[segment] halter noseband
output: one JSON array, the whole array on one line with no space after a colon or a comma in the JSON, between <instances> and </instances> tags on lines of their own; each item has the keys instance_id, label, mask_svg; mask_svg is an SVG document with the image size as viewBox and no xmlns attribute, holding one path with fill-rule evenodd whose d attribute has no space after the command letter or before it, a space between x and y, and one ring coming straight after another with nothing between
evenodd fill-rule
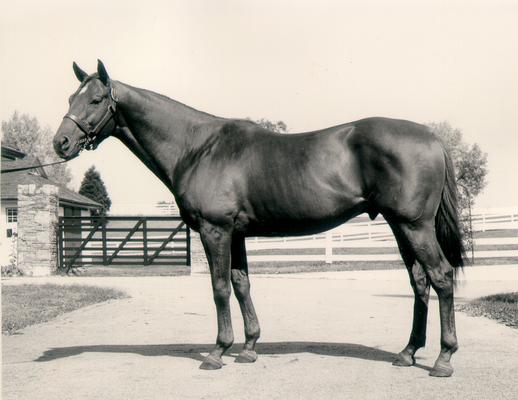
<instances>
[{"instance_id":1,"label":"halter noseband","mask_svg":"<svg viewBox=\"0 0 518 400\"><path fill-rule=\"evenodd\" d=\"M113 88L110 83L109 90L109 98L111 103L108 107L101 119L94 128L90 128L90 124L81 119L75 115L71 113L67 113L63 118L69 119L75 123L86 135L86 139L81 142L82 148L87 150L91 150L95 149L95 140L98 135L112 118L115 119L116 108L117 104L117 100L113 92Z\"/></svg>"}]
</instances>

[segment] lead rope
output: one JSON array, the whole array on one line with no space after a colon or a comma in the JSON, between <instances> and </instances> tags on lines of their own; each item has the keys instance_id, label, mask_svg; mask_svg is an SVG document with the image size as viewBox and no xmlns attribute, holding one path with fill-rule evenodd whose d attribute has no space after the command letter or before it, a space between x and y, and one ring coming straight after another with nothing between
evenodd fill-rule
<instances>
[{"instance_id":1,"label":"lead rope","mask_svg":"<svg viewBox=\"0 0 518 400\"><path fill-rule=\"evenodd\" d=\"M8 169L2 169L1 171L2 175L4 173L20 171L28 170L46 166L54 165L63 163L68 161L70 160L61 160L63 161L51 162L53 163L40 164L27 167L11 168L12 169L6 168Z\"/></svg>"}]
</instances>

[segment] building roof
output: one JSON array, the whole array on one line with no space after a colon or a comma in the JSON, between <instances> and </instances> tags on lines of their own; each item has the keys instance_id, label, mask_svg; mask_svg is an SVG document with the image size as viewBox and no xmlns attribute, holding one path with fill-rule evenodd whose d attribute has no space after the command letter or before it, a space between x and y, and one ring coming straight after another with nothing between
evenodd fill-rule
<instances>
[{"instance_id":1,"label":"building roof","mask_svg":"<svg viewBox=\"0 0 518 400\"><path fill-rule=\"evenodd\" d=\"M59 190L58 194L59 200L61 205L71 205L86 208L93 208L95 209L103 207L100 204L80 194L73 191L58 183L54 182L47 178L43 167L32 168L34 169L12 171L10 170L28 167L41 164L37 160L25 158L14 160L2 160L1 189L1 200L16 200L18 193L18 184L34 184L40 186L45 184L49 184L57 186Z\"/></svg>"},{"instance_id":2,"label":"building roof","mask_svg":"<svg viewBox=\"0 0 518 400\"><path fill-rule=\"evenodd\" d=\"M48 177L43 167L39 166L42 164L38 158L33 159L27 158L22 158L24 159L10 160L3 159L1 163L1 170L2 174L14 172L20 170L32 171L45 178L49 178Z\"/></svg>"},{"instance_id":3,"label":"building roof","mask_svg":"<svg viewBox=\"0 0 518 400\"><path fill-rule=\"evenodd\" d=\"M2 145L1 148L1 154L2 160L5 159L13 160L18 158L22 158L25 157L25 153L13 147Z\"/></svg>"}]
</instances>

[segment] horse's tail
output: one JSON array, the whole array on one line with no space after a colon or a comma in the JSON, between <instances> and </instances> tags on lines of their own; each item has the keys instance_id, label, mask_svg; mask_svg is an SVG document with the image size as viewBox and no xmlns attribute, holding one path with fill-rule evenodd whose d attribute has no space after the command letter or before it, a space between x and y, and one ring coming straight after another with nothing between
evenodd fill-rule
<instances>
[{"instance_id":1,"label":"horse's tail","mask_svg":"<svg viewBox=\"0 0 518 400\"><path fill-rule=\"evenodd\" d=\"M457 190L454 167L451 157L443 146L443 150L445 161L445 182L439 207L435 218L436 236L440 246L447 260L456 269L464 267L464 257L465 253L462 238L462 233L459 221L458 212Z\"/></svg>"}]
</instances>

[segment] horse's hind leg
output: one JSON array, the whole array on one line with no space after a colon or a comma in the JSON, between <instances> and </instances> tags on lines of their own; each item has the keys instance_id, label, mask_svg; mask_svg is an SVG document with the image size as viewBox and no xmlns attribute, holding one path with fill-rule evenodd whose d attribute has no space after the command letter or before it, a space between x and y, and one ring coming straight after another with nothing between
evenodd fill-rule
<instances>
[{"instance_id":1,"label":"horse's hind leg","mask_svg":"<svg viewBox=\"0 0 518 400\"><path fill-rule=\"evenodd\" d=\"M391 226L399 246L400 252L409 274L410 280L414 293L413 322L409 341L405 348L399 353L393 363L393 365L400 366L411 366L415 364L415 354L419 348L424 347L426 342L426 333L430 284L429 280L422 266L418 263L411 247L402 233L398 230L397 226Z\"/></svg>"},{"instance_id":2,"label":"horse's hind leg","mask_svg":"<svg viewBox=\"0 0 518 400\"><path fill-rule=\"evenodd\" d=\"M248 273L248 269L245 244L245 238L241 236L235 236L232 241L231 252L231 280L234 290L235 295L239 303L244 322L246 340L242 351L236 359L236 362L248 363L256 361L257 357L255 350L255 345L260 335L260 329L258 320L250 294L250 285Z\"/></svg>"},{"instance_id":3,"label":"horse's hind leg","mask_svg":"<svg viewBox=\"0 0 518 400\"><path fill-rule=\"evenodd\" d=\"M447 377L453 375L453 369L450 362L451 356L458 348L458 344L456 336L454 309L454 273L453 268L446 259L435 236L434 222L432 220L407 224L400 224L401 230L415 254L417 260L423 268L433 288L438 295L440 311L441 331L441 351L430 374L432 376Z\"/></svg>"}]
</instances>

